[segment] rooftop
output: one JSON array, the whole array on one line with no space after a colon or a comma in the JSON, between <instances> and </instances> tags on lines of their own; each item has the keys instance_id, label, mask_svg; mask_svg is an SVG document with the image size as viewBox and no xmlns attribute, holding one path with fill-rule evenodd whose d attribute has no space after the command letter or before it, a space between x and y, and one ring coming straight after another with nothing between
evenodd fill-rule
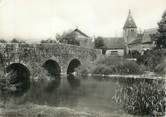
<instances>
[{"instance_id":1,"label":"rooftop","mask_svg":"<svg viewBox=\"0 0 166 117\"><path fill-rule=\"evenodd\" d=\"M111 37L109 38L104 38L104 43L106 47L106 48L111 49L124 49L125 47L125 43L124 38L120 37Z\"/></svg>"},{"instance_id":2,"label":"rooftop","mask_svg":"<svg viewBox=\"0 0 166 117\"><path fill-rule=\"evenodd\" d=\"M130 28L137 28L136 24L131 14L131 11L129 10L128 16L124 26L123 29Z\"/></svg>"}]
</instances>

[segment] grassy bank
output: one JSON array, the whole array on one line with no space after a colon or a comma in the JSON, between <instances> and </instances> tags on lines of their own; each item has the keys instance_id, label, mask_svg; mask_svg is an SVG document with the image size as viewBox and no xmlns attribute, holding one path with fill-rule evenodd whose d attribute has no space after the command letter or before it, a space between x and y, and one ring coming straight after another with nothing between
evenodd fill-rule
<instances>
[{"instance_id":1,"label":"grassy bank","mask_svg":"<svg viewBox=\"0 0 166 117\"><path fill-rule=\"evenodd\" d=\"M153 116L162 116L165 114L166 108L166 98L165 100L166 94L166 90L165 85L166 87L166 81L162 79L146 79L140 78L136 79L132 78L122 78L124 77L114 80L116 82L120 85L119 86L116 91L116 93L114 97L115 102L117 102L117 104L122 105L124 111L131 114L135 115L139 115L144 116L142 115ZM94 64L90 64L82 66L78 69L79 73L84 75L89 73L92 74L106 74L104 75L113 74L117 74L126 75L130 74L135 75L140 75L145 73L145 71L150 69L141 64L136 63L135 61L131 61L118 57L100 57ZM166 64L161 62L161 63L156 66L155 67L156 72L160 74L164 74L165 66ZM103 76L98 78L103 79Z\"/></svg>"},{"instance_id":2,"label":"grassy bank","mask_svg":"<svg viewBox=\"0 0 166 117\"><path fill-rule=\"evenodd\" d=\"M103 75L102 74L106 75L111 74L120 74L125 75L132 74L134 75L143 74L145 70L145 67L142 65L138 65L135 61L131 61L120 57L108 56L110 57L103 56L99 58L93 63L94 64L90 63L85 65L80 66L77 70L78 73L82 75L85 75L89 73L92 74L99 74Z\"/></svg>"}]
</instances>

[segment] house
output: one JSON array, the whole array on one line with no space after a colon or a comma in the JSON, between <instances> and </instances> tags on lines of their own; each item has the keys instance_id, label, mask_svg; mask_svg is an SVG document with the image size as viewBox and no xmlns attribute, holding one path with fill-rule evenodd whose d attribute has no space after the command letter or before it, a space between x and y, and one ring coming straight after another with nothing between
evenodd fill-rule
<instances>
[{"instance_id":1,"label":"house","mask_svg":"<svg viewBox=\"0 0 166 117\"><path fill-rule=\"evenodd\" d=\"M132 42L128 43L129 52L130 51L134 51L135 50L141 53L142 51L142 42L143 34L138 34L136 38L136 40L135 38Z\"/></svg>"},{"instance_id":2,"label":"house","mask_svg":"<svg viewBox=\"0 0 166 117\"><path fill-rule=\"evenodd\" d=\"M75 30L70 33L75 35L75 39L78 41L80 46L82 47L89 48L93 48L93 46L92 39L87 35L77 28Z\"/></svg>"},{"instance_id":3,"label":"house","mask_svg":"<svg viewBox=\"0 0 166 117\"><path fill-rule=\"evenodd\" d=\"M124 56L125 52L125 43L123 38L121 37L113 37L109 38L104 38L104 44L106 48L106 52L105 55L108 56Z\"/></svg>"},{"instance_id":4,"label":"house","mask_svg":"<svg viewBox=\"0 0 166 117\"><path fill-rule=\"evenodd\" d=\"M145 52L144 51L153 49L155 46L155 40L157 39L150 37L157 33L157 29L153 28L154 29L150 29L144 30L145 31L141 34L137 34L137 35L136 39L132 41L132 42L128 44L129 50L131 51L135 50L141 53Z\"/></svg>"},{"instance_id":5,"label":"house","mask_svg":"<svg viewBox=\"0 0 166 117\"><path fill-rule=\"evenodd\" d=\"M144 31L142 41L142 50L144 51L153 49L155 46L155 41L156 39L151 37L151 36L155 37L153 35L157 33L157 29L155 28L151 28L153 29L148 29Z\"/></svg>"}]
</instances>

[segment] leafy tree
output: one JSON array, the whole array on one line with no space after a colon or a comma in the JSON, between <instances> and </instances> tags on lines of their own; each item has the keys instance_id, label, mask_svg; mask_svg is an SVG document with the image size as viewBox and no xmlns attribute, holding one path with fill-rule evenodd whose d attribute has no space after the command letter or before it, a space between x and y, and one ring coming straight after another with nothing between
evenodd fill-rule
<instances>
[{"instance_id":1,"label":"leafy tree","mask_svg":"<svg viewBox=\"0 0 166 117\"><path fill-rule=\"evenodd\" d=\"M56 40L48 39L46 40L41 40L40 44L41 43L57 43L57 41Z\"/></svg>"},{"instance_id":2,"label":"leafy tree","mask_svg":"<svg viewBox=\"0 0 166 117\"><path fill-rule=\"evenodd\" d=\"M0 43L7 43L7 41L3 39L0 39Z\"/></svg>"},{"instance_id":3,"label":"leafy tree","mask_svg":"<svg viewBox=\"0 0 166 117\"><path fill-rule=\"evenodd\" d=\"M27 43L25 41L14 38L11 40L11 43Z\"/></svg>"},{"instance_id":4,"label":"leafy tree","mask_svg":"<svg viewBox=\"0 0 166 117\"><path fill-rule=\"evenodd\" d=\"M161 48L166 48L166 9L165 12L164 12L161 20L158 24L158 28L159 26L158 31L158 32L156 36L157 36L156 44L156 48L163 49Z\"/></svg>"},{"instance_id":5,"label":"leafy tree","mask_svg":"<svg viewBox=\"0 0 166 117\"><path fill-rule=\"evenodd\" d=\"M76 34L70 31L66 31L68 32L64 32L62 35L58 34L56 36L57 41L61 43L69 44L74 45L78 45L79 47L80 44L78 40L76 38Z\"/></svg>"},{"instance_id":6,"label":"leafy tree","mask_svg":"<svg viewBox=\"0 0 166 117\"><path fill-rule=\"evenodd\" d=\"M14 37L11 41L11 43L19 43L19 40L15 38Z\"/></svg>"},{"instance_id":7,"label":"leafy tree","mask_svg":"<svg viewBox=\"0 0 166 117\"><path fill-rule=\"evenodd\" d=\"M95 48L99 49L103 49L105 47L103 38L101 37L97 37L94 42L95 46Z\"/></svg>"},{"instance_id":8,"label":"leafy tree","mask_svg":"<svg viewBox=\"0 0 166 117\"><path fill-rule=\"evenodd\" d=\"M104 43L104 39L101 37L97 37L94 42L94 47L97 49L102 49L102 54L105 54L106 52L106 48Z\"/></svg>"}]
</instances>

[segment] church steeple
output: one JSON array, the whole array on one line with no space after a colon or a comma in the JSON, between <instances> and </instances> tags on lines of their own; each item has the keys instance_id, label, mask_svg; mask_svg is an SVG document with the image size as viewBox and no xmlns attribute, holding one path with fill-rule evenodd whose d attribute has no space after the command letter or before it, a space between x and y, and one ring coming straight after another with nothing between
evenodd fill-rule
<instances>
[{"instance_id":1,"label":"church steeple","mask_svg":"<svg viewBox=\"0 0 166 117\"><path fill-rule=\"evenodd\" d=\"M125 41L126 47L126 53L130 52L129 51L129 47L128 46L132 41L136 40L137 36L137 27L135 22L131 14L131 10L129 10L128 16L123 28L123 36Z\"/></svg>"},{"instance_id":2,"label":"church steeple","mask_svg":"<svg viewBox=\"0 0 166 117\"><path fill-rule=\"evenodd\" d=\"M131 14L131 10L129 8L129 11L127 19L123 28L123 29L130 28L137 28L136 24Z\"/></svg>"}]
</instances>

